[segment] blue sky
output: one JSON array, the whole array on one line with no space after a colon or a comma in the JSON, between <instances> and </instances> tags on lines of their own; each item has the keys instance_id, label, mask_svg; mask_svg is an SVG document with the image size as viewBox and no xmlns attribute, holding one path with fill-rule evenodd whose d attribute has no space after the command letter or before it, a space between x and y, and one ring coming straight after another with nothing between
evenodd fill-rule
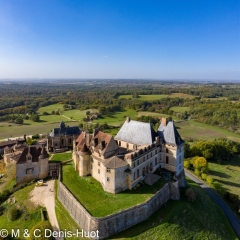
<instances>
[{"instance_id":1,"label":"blue sky","mask_svg":"<svg viewBox=\"0 0 240 240\"><path fill-rule=\"evenodd\" d=\"M165 1L117 0L105 1L83 0L73 1L51 0L0 0L0 78L141 78L164 79L211 79L240 80L240 0L227 1L217 0L186 0L177 1L169 0Z\"/></svg>"}]
</instances>

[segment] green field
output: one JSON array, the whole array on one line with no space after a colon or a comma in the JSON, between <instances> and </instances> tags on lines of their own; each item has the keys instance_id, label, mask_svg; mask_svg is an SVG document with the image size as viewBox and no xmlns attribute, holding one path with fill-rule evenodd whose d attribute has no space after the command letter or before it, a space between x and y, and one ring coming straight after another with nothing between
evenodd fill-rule
<instances>
[{"instance_id":1,"label":"green field","mask_svg":"<svg viewBox=\"0 0 240 240\"><path fill-rule=\"evenodd\" d=\"M51 105L39 108L38 113L41 114L44 112L48 112L50 115L52 111L56 111L58 110L63 111L63 104L53 104Z\"/></svg>"},{"instance_id":2,"label":"green field","mask_svg":"<svg viewBox=\"0 0 240 240\"><path fill-rule=\"evenodd\" d=\"M177 201L173 201L171 200L164 206L155 212L149 219L126 230L109 239L129 239L140 240L144 239L169 240L201 239L216 240L233 240L237 238L223 212L199 186L192 181L188 179L189 186L193 187L197 193L197 200L193 203L189 203L185 198L183 189L181 192L181 200Z\"/></svg>"},{"instance_id":3,"label":"green field","mask_svg":"<svg viewBox=\"0 0 240 240\"><path fill-rule=\"evenodd\" d=\"M152 196L162 187L164 183L161 179L156 183L152 186L144 185L137 190L133 191L128 190L124 192L118 194L114 194L108 193L104 191L101 185L98 181L91 177L79 177L78 173L74 171L74 167L72 163L63 165L62 172L63 182L66 186L74 195L85 207L93 216L99 217L103 217L119 211L144 202Z\"/></svg>"},{"instance_id":4,"label":"green field","mask_svg":"<svg viewBox=\"0 0 240 240\"><path fill-rule=\"evenodd\" d=\"M213 126L208 125L203 123L199 123L192 120L188 121L183 121L175 122L175 126L176 126L178 131L183 138L191 138L194 140L200 140L198 139L207 140L211 140L217 138L227 138L234 141L240 141L240 135L235 134L223 129Z\"/></svg>"},{"instance_id":5,"label":"green field","mask_svg":"<svg viewBox=\"0 0 240 240\"><path fill-rule=\"evenodd\" d=\"M119 126L125 122L127 116L132 118L136 115L136 111L132 109L123 109L122 111L116 112L110 114L104 115L104 117L93 121L93 123L95 123L97 122L101 124L106 122L107 123L110 125Z\"/></svg>"},{"instance_id":6,"label":"green field","mask_svg":"<svg viewBox=\"0 0 240 240\"><path fill-rule=\"evenodd\" d=\"M186 110L188 112L190 108L191 107L185 107L175 106L173 107L172 107L169 109L175 111L173 112L184 113Z\"/></svg>"},{"instance_id":7,"label":"green field","mask_svg":"<svg viewBox=\"0 0 240 240\"><path fill-rule=\"evenodd\" d=\"M215 98L201 98L201 99L210 101L223 100L227 100L227 97L217 97Z\"/></svg>"},{"instance_id":8,"label":"green field","mask_svg":"<svg viewBox=\"0 0 240 240\"><path fill-rule=\"evenodd\" d=\"M20 125L10 123L12 124L10 124L5 122L1 122L0 125L0 139L4 139L8 138L15 137L23 136L24 134L28 135L32 135L38 133L43 134L50 133L53 129L54 128L59 127L59 121L56 121L56 123L41 122L35 123L31 122L31 125L26 124ZM79 122L71 122L63 121L67 124L65 125L74 126L78 126Z\"/></svg>"}]
</instances>

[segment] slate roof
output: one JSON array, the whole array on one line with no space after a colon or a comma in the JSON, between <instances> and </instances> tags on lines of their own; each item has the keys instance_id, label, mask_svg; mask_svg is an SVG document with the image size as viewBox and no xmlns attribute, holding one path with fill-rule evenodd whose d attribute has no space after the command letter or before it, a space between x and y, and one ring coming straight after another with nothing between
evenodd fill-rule
<instances>
[{"instance_id":1,"label":"slate roof","mask_svg":"<svg viewBox=\"0 0 240 240\"><path fill-rule=\"evenodd\" d=\"M169 121L165 127L161 122L161 125L159 126L158 133L159 137L163 139L163 142L172 145L180 145L184 142L181 138L181 137L176 128L173 122L171 121Z\"/></svg>"},{"instance_id":2,"label":"slate roof","mask_svg":"<svg viewBox=\"0 0 240 240\"><path fill-rule=\"evenodd\" d=\"M48 157L48 155L45 148L33 146L28 146L30 147L25 147L25 148L21 154L18 160L17 159L17 164L27 163L26 162L26 157L29 152L30 149L30 153L32 157L32 162L38 162L39 160L40 155L43 154L44 157Z\"/></svg>"},{"instance_id":3,"label":"slate roof","mask_svg":"<svg viewBox=\"0 0 240 240\"><path fill-rule=\"evenodd\" d=\"M50 134L51 137L54 137L64 135L79 135L81 132L78 126L68 127L70 126L65 127L65 125L62 121L59 128L54 128Z\"/></svg>"},{"instance_id":4,"label":"slate roof","mask_svg":"<svg viewBox=\"0 0 240 240\"><path fill-rule=\"evenodd\" d=\"M112 169L121 167L126 166L129 164L123 160L122 159L117 157L118 156L114 156L110 158L105 162L102 163L104 164L106 168L108 168Z\"/></svg>"},{"instance_id":5,"label":"slate roof","mask_svg":"<svg viewBox=\"0 0 240 240\"><path fill-rule=\"evenodd\" d=\"M139 122L139 121L130 120L129 122L127 121L125 121L125 122L117 134L115 138L116 139L122 141L123 141L134 144L141 145L148 144L152 144L155 140L156 133L152 127L150 123Z\"/></svg>"}]
</instances>

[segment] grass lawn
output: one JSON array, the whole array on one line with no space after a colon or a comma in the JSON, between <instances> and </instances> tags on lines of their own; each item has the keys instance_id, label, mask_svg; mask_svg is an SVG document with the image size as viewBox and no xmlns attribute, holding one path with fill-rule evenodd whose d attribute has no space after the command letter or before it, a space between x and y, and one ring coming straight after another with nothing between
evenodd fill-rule
<instances>
[{"instance_id":1,"label":"grass lawn","mask_svg":"<svg viewBox=\"0 0 240 240\"><path fill-rule=\"evenodd\" d=\"M148 239L174 240L176 239L180 240L189 239L202 239L215 240L220 239L233 240L237 238L223 212L211 199L199 186L189 179L187 179L189 186L194 188L197 193L197 200L193 203L189 203L184 196L184 191L181 189L181 199L178 201L174 201L170 200L167 204L153 214L149 219L126 230L109 239L133 239L137 240Z\"/></svg>"},{"instance_id":2,"label":"grass lawn","mask_svg":"<svg viewBox=\"0 0 240 240\"><path fill-rule=\"evenodd\" d=\"M188 112L190 108L191 107L185 107L175 106L173 107L172 107L169 109L175 111L173 112L184 113L186 110Z\"/></svg>"},{"instance_id":3,"label":"grass lawn","mask_svg":"<svg viewBox=\"0 0 240 240\"><path fill-rule=\"evenodd\" d=\"M35 184L31 184L30 186L27 186L22 189L19 190L12 194L15 196L16 204L18 206L22 209L25 209L26 212L22 214L20 218L14 221L9 221L7 216L7 212L9 208L13 205L12 203L8 203L6 202L0 206L1 207L3 211L4 209L3 215L0 216L0 229L4 228L11 232L11 229L19 229L21 230L23 234L23 229L27 229L29 230L37 223L41 221L41 217L40 208L42 207L35 207L31 202L29 199L29 195L35 186ZM21 237L20 239L26 239L22 237Z\"/></svg>"},{"instance_id":4,"label":"grass lawn","mask_svg":"<svg viewBox=\"0 0 240 240\"><path fill-rule=\"evenodd\" d=\"M108 193L104 191L101 185L98 181L91 177L79 177L78 173L75 172L73 164L69 162L69 164L64 165L62 170L63 172L63 182L66 186L85 207L93 216L98 217L103 217L122 210L144 202L156 193L163 185L163 183L161 179L156 183L152 186L144 185L135 191L126 191L118 194L114 194Z\"/></svg>"},{"instance_id":5,"label":"grass lawn","mask_svg":"<svg viewBox=\"0 0 240 240\"><path fill-rule=\"evenodd\" d=\"M209 162L209 175L215 180L222 184L225 189L230 192L230 193L238 195L240 199L240 156L234 156L231 160L227 161L224 161L220 164L213 162Z\"/></svg>"},{"instance_id":6,"label":"grass lawn","mask_svg":"<svg viewBox=\"0 0 240 240\"><path fill-rule=\"evenodd\" d=\"M52 159L51 157L51 162L59 162L72 159L72 153L70 152L71 153L67 152L69 153L61 153L53 154Z\"/></svg>"},{"instance_id":7,"label":"grass lawn","mask_svg":"<svg viewBox=\"0 0 240 240\"><path fill-rule=\"evenodd\" d=\"M202 139L203 140L210 140L223 137L223 138L227 138L234 141L240 141L240 135L235 134L228 131L220 128L218 127L208 125L203 123L199 123L192 120L188 121L175 122L175 127L176 125L178 131L183 138L191 138L194 140Z\"/></svg>"}]
</instances>

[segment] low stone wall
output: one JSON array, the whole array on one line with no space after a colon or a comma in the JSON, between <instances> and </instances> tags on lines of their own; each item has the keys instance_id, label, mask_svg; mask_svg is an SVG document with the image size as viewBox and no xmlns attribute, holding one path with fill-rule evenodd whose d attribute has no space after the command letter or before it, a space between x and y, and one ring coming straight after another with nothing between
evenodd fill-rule
<instances>
[{"instance_id":1,"label":"low stone wall","mask_svg":"<svg viewBox=\"0 0 240 240\"><path fill-rule=\"evenodd\" d=\"M70 192L64 185L61 181L59 181L58 192L58 197L61 202L79 226L79 227L85 231L94 231L98 230L100 239L107 238L123 230L128 228L149 218L150 214L151 215L170 199L176 200L180 198L180 195L178 186L178 182L173 182L165 184L157 193L146 202L108 216L100 218L94 217L86 210L83 206Z\"/></svg>"}]
</instances>

